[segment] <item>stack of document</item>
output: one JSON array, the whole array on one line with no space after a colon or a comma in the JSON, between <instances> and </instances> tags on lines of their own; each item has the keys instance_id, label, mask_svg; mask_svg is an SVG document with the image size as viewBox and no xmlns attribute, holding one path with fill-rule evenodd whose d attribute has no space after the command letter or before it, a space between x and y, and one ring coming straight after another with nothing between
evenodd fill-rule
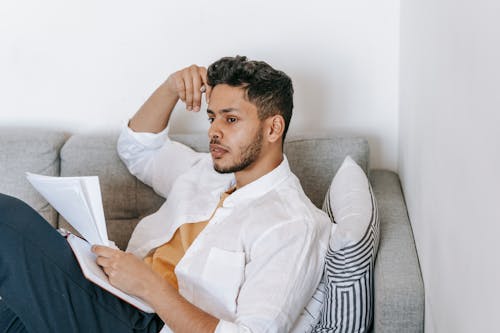
<instances>
[{"instance_id":1,"label":"stack of document","mask_svg":"<svg viewBox=\"0 0 500 333\"><path fill-rule=\"evenodd\" d=\"M40 194L82 235L83 239L71 234L67 238L85 277L99 286L143 311L151 313L155 311L147 303L136 297L125 293L111 285L105 273L96 263L96 256L91 250L91 245L101 245L115 247L113 242L108 240L106 225L98 176L76 177L54 177L27 173L27 179Z\"/></svg>"},{"instance_id":2,"label":"stack of document","mask_svg":"<svg viewBox=\"0 0 500 333\"><path fill-rule=\"evenodd\" d=\"M110 246L107 233L98 176L82 177L54 177L27 173L27 178L33 186L82 236L85 239L91 244Z\"/></svg>"}]
</instances>

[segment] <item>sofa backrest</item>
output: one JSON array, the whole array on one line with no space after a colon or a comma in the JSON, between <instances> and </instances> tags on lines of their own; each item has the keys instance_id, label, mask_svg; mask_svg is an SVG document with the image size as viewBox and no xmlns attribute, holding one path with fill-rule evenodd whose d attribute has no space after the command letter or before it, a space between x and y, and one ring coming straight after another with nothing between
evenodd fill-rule
<instances>
[{"instance_id":1,"label":"sofa backrest","mask_svg":"<svg viewBox=\"0 0 500 333\"><path fill-rule=\"evenodd\" d=\"M0 169L2 180L0 184L0 192L10 194L26 201L43 215L52 225L73 230L62 217L56 218L56 213L36 192L27 181L25 177L25 171L49 175L74 176L84 176L95 175L99 176L105 213L110 237L121 248L125 247L132 231L141 218L156 211L164 200L130 174L118 157L116 150L117 133L80 134L69 137L61 132L42 130L8 128L0 131ZM368 170L369 150L367 141L362 138L336 137L309 133L289 136L284 147L292 170L300 180L305 192L316 206L320 207L331 180L345 157L349 155L366 171ZM208 144L206 134L188 134L184 135L171 135L172 139L183 143L198 151L208 151Z\"/></svg>"},{"instance_id":2,"label":"sofa backrest","mask_svg":"<svg viewBox=\"0 0 500 333\"><path fill-rule=\"evenodd\" d=\"M60 166L59 153L61 148L67 139L68 135L60 131L56 131L28 128L0 127L0 192L9 195L22 199L41 214L51 225L57 226L57 213L29 183L26 178L25 173L29 172L55 176L59 175Z\"/></svg>"},{"instance_id":3,"label":"sofa backrest","mask_svg":"<svg viewBox=\"0 0 500 333\"><path fill-rule=\"evenodd\" d=\"M96 135L74 135L66 143L61 151L61 176L99 175L103 202L110 238L116 242L119 247L124 248L134 227L141 218L156 211L164 200L130 174L120 160L116 152L117 133ZM285 152L287 156L292 170L299 178L306 193L316 206L321 207L324 196L335 173L346 156L351 155L367 172L368 168L369 149L367 141L362 138L329 137L312 134L290 136L285 143ZM184 135L171 135L172 139L183 143L198 151L208 152L208 142L205 134L188 134ZM71 229L60 216L60 226Z\"/></svg>"}]
</instances>

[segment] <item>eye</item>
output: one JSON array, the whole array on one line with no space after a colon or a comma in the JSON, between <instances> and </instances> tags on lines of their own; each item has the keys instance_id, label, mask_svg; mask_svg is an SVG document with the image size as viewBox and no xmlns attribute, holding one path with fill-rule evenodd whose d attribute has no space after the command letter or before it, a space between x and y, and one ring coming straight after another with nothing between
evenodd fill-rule
<instances>
[{"instance_id":1,"label":"eye","mask_svg":"<svg viewBox=\"0 0 500 333\"><path fill-rule=\"evenodd\" d=\"M233 117L228 117L227 120L228 123L233 123L237 121L237 118Z\"/></svg>"},{"instance_id":2,"label":"eye","mask_svg":"<svg viewBox=\"0 0 500 333\"><path fill-rule=\"evenodd\" d=\"M213 124L214 118L210 117L209 116L208 121L211 125L212 122Z\"/></svg>"}]
</instances>

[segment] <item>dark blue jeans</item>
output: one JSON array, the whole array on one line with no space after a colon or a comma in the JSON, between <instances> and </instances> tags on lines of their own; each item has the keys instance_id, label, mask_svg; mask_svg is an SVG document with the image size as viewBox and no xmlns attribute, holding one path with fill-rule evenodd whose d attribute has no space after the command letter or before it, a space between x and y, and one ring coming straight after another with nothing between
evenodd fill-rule
<instances>
[{"instance_id":1,"label":"dark blue jeans","mask_svg":"<svg viewBox=\"0 0 500 333\"><path fill-rule=\"evenodd\" d=\"M25 203L15 198L0 194L0 332L154 332L158 332L164 324L157 315L144 313L85 279L75 258L65 239L54 229L35 211Z\"/></svg>"}]
</instances>

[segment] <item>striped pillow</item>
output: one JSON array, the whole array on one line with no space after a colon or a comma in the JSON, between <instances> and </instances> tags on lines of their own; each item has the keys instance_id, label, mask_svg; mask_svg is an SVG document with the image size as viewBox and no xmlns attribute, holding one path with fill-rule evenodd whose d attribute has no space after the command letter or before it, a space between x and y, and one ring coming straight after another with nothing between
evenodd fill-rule
<instances>
[{"instance_id":1,"label":"striped pillow","mask_svg":"<svg viewBox=\"0 0 500 333\"><path fill-rule=\"evenodd\" d=\"M356 333L367 332L371 325L373 318L373 282L374 266L379 238L379 220L376 202L370 184L363 170L348 156L337 172L326 196L323 208L337 226L331 237L328 251L326 256L324 272L322 280L324 295L319 321L314 328L312 332L351 332Z\"/></svg>"}]
</instances>

